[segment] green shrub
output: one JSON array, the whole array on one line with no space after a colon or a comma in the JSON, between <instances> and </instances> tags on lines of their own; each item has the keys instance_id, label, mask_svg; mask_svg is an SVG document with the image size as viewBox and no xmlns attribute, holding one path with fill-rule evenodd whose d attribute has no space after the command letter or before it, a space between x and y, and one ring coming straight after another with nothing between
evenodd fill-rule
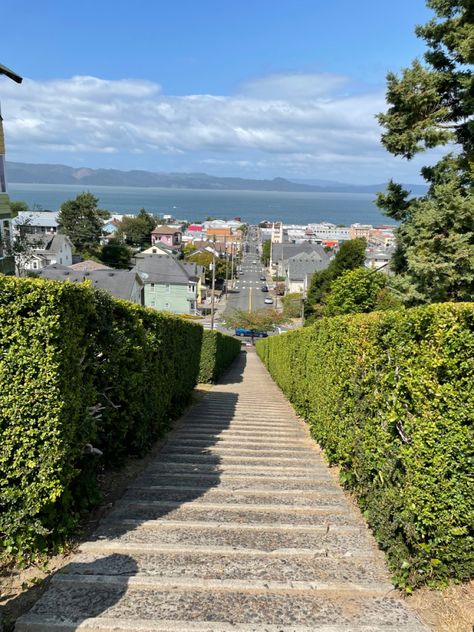
<instances>
[{"instance_id":1,"label":"green shrub","mask_svg":"<svg viewBox=\"0 0 474 632\"><path fill-rule=\"evenodd\" d=\"M201 353L199 381L203 383L216 381L227 367L231 364L240 352L241 345L240 341L235 338L223 334L215 330L204 330Z\"/></svg>"},{"instance_id":2,"label":"green shrub","mask_svg":"<svg viewBox=\"0 0 474 632\"><path fill-rule=\"evenodd\" d=\"M89 288L36 280L0 277L0 431L1 435L0 458L0 523L1 545L7 554L26 554L44 547L50 530L55 526L58 540L73 525L74 500L69 492L71 484L78 474L76 466L85 444L96 436L96 421L89 411L95 400L95 391L91 374L85 370L84 359L90 354L93 343L89 335L88 321L94 314L94 294Z\"/></svg>"},{"instance_id":3,"label":"green shrub","mask_svg":"<svg viewBox=\"0 0 474 632\"><path fill-rule=\"evenodd\" d=\"M79 512L97 499L95 468L100 460L83 452L87 443L103 451L102 463L119 464L125 454L142 454L167 427L170 419L177 416L186 404L198 377L203 329L197 324L115 299L84 284L0 277L0 430L2 439L0 449L0 553L26 561L37 552L61 543L77 522Z\"/></svg>"},{"instance_id":4,"label":"green shrub","mask_svg":"<svg viewBox=\"0 0 474 632\"><path fill-rule=\"evenodd\" d=\"M257 342L257 351L276 381L298 410L309 422L313 436L323 445L331 462L340 464L342 482L355 493L381 547L386 550L396 583L407 590L422 584L435 585L451 579L466 580L474 575L474 501L472 471L474 462L473 439L474 397L474 304L436 304L415 309L326 318L309 327Z\"/></svg>"}]
</instances>

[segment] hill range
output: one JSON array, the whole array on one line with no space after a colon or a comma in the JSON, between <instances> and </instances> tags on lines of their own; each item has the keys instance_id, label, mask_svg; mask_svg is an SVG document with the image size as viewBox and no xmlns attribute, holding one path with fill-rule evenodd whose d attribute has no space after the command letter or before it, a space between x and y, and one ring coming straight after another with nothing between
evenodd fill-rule
<instances>
[{"instance_id":1,"label":"hill range","mask_svg":"<svg viewBox=\"0 0 474 632\"><path fill-rule=\"evenodd\" d=\"M214 176L203 173L172 173L137 170L124 171L115 169L95 169L82 167L78 168L57 164L38 164L14 162L7 162L8 181L12 183L47 184L67 184L97 186L148 187L217 190L279 191L284 192L330 192L353 193L374 193L385 190L386 183L367 185L357 185L325 180L300 180L294 181L279 177L271 179L251 179L236 177L224 177ZM406 184L405 187L415 195L426 193L426 185Z\"/></svg>"}]
</instances>

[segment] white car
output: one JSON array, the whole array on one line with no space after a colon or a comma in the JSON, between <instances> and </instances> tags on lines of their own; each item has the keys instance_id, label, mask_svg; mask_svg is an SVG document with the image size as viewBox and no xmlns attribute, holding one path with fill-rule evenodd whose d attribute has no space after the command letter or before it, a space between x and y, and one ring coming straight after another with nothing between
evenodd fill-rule
<instances>
[{"instance_id":1,"label":"white car","mask_svg":"<svg viewBox=\"0 0 474 632\"><path fill-rule=\"evenodd\" d=\"M271 297L267 297L264 299L264 303L267 304L273 304L273 299Z\"/></svg>"}]
</instances>

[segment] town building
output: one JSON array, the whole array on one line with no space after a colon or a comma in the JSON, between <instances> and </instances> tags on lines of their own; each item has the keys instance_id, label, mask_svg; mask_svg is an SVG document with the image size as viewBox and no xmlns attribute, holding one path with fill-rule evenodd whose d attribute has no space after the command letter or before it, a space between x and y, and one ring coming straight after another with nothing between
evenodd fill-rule
<instances>
[{"instance_id":1,"label":"town building","mask_svg":"<svg viewBox=\"0 0 474 632\"><path fill-rule=\"evenodd\" d=\"M13 220L9 197L7 191L7 185L5 161L5 144L3 126L3 121L0 109L0 273L9 274L14 274L15 270L15 262L11 252L12 236L11 220ZM0 74L5 76L17 83L23 82L21 77L6 67L0 64Z\"/></svg>"},{"instance_id":2,"label":"town building","mask_svg":"<svg viewBox=\"0 0 474 632\"><path fill-rule=\"evenodd\" d=\"M300 244L285 243L281 244L275 243L271 243L270 258L270 268L275 271L278 276L284 276L285 263L290 258L301 253L310 253L314 252L319 253L323 260L327 259L329 262L329 257L320 244L305 242Z\"/></svg>"},{"instance_id":3,"label":"town building","mask_svg":"<svg viewBox=\"0 0 474 632\"><path fill-rule=\"evenodd\" d=\"M195 264L182 265L183 263L167 255L149 254L136 259L136 269L144 281L144 302L145 306L155 309L181 314L195 314L200 303L203 271L202 267Z\"/></svg>"},{"instance_id":4,"label":"town building","mask_svg":"<svg viewBox=\"0 0 474 632\"><path fill-rule=\"evenodd\" d=\"M80 270L60 265L50 265L41 270L38 274L40 277L55 281L68 281L78 283L89 281L94 288L103 290L107 292L115 298L127 300L140 305L143 305L143 292L144 282L136 270L107 269L85 270Z\"/></svg>"},{"instance_id":5,"label":"town building","mask_svg":"<svg viewBox=\"0 0 474 632\"><path fill-rule=\"evenodd\" d=\"M110 270L114 269L102 263L91 260L84 260L73 264L69 266L70 269L78 271L85 271L106 270Z\"/></svg>"},{"instance_id":6,"label":"town building","mask_svg":"<svg viewBox=\"0 0 474 632\"><path fill-rule=\"evenodd\" d=\"M305 291L305 282L307 275L311 276L316 272L323 270L328 266L330 258L321 248L310 252L301 252L289 258L283 264L283 269L285 280L285 291L288 293L299 293L303 294Z\"/></svg>"},{"instance_id":7,"label":"town building","mask_svg":"<svg viewBox=\"0 0 474 632\"><path fill-rule=\"evenodd\" d=\"M65 234L53 233L51 234L39 234L27 235L25 238L30 245L23 253L17 253L15 257L15 262L18 274L22 275L26 272L37 272L48 266L53 264L69 266L73 263L72 257L73 245L69 238Z\"/></svg>"},{"instance_id":8,"label":"town building","mask_svg":"<svg viewBox=\"0 0 474 632\"><path fill-rule=\"evenodd\" d=\"M368 241L372 230L373 230L373 226L368 224L363 224L355 223L350 226L349 231L349 239L358 239L362 238Z\"/></svg>"},{"instance_id":9,"label":"town building","mask_svg":"<svg viewBox=\"0 0 474 632\"><path fill-rule=\"evenodd\" d=\"M182 232L180 229L166 225L157 225L151 234L151 244L153 245L160 242L172 248L175 247L180 247L182 242Z\"/></svg>"},{"instance_id":10,"label":"town building","mask_svg":"<svg viewBox=\"0 0 474 632\"><path fill-rule=\"evenodd\" d=\"M35 234L35 235L56 233L58 229L58 213L53 211L44 210L42 211L32 211L20 212L12 222L13 230L16 236L20 235Z\"/></svg>"}]
</instances>

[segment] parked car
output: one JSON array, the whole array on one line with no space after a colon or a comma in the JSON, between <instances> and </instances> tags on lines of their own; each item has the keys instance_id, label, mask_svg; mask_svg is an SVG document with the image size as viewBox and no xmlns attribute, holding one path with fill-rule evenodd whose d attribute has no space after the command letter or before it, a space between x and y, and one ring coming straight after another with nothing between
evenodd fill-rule
<instances>
[{"instance_id":1,"label":"parked car","mask_svg":"<svg viewBox=\"0 0 474 632\"><path fill-rule=\"evenodd\" d=\"M252 335L252 331L248 329L242 328L236 328L235 331L235 335L238 336L250 336Z\"/></svg>"},{"instance_id":2,"label":"parked car","mask_svg":"<svg viewBox=\"0 0 474 632\"><path fill-rule=\"evenodd\" d=\"M237 336L241 336L256 337L267 337L269 333L262 331L258 331L254 330L254 331L248 329L242 328L236 328L235 331L235 335Z\"/></svg>"},{"instance_id":3,"label":"parked car","mask_svg":"<svg viewBox=\"0 0 474 632\"><path fill-rule=\"evenodd\" d=\"M267 304L273 304L273 299L271 297L267 297L264 299L264 303Z\"/></svg>"}]
</instances>

